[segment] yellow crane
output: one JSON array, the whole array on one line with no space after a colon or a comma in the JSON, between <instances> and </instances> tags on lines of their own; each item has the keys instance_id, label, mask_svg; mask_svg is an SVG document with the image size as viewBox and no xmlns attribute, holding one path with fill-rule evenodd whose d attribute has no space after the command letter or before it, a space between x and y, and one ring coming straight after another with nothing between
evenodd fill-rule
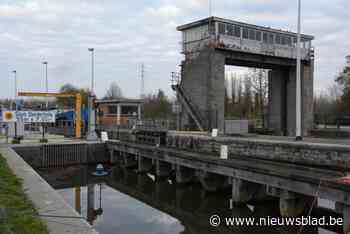
<instances>
[{"instance_id":1,"label":"yellow crane","mask_svg":"<svg viewBox=\"0 0 350 234\"><path fill-rule=\"evenodd\" d=\"M66 98L71 97L75 97L75 134L76 138L81 138L81 112L82 98L80 93L51 93L33 92L18 92L18 96L37 97L61 97Z\"/></svg>"}]
</instances>

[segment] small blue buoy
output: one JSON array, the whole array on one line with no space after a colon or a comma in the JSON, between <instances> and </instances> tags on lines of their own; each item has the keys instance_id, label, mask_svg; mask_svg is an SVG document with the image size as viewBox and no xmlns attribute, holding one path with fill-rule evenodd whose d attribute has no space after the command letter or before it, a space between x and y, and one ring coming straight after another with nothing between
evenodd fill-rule
<instances>
[{"instance_id":1,"label":"small blue buoy","mask_svg":"<svg viewBox=\"0 0 350 234\"><path fill-rule=\"evenodd\" d=\"M102 164L98 164L96 167L96 171L92 173L93 175L98 176L104 176L108 175L108 172L105 171L103 166Z\"/></svg>"}]
</instances>

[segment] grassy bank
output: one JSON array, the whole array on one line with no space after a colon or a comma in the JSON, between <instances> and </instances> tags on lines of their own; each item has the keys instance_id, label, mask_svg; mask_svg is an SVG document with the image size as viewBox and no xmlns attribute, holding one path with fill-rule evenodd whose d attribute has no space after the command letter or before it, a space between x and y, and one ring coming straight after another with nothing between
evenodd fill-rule
<instances>
[{"instance_id":1,"label":"grassy bank","mask_svg":"<svg viewBox=\"0 0 350 234\"><path fill-rule=\"evenodd\" d=\"M16 177L11 171L8 166L5 159L0 155L0 234L44 234L48 233L45 225L36 214L36 212L32 204L28 199L24 193L22 188L22 184L21 180Z\"/></svg>"}]
</instances>

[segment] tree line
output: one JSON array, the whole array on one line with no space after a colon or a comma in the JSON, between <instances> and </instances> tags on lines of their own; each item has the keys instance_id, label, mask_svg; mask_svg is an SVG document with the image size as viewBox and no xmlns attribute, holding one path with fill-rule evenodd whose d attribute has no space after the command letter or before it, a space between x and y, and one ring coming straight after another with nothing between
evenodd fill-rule
<instances>
[{"instance_id":1,"label":"tree line","mask_svg":"<svg viewBox=\"0 0 350 234\"><path fill-rule=\"evenodd\" d=\"M340 73L336 77L333 84L315 96L314 101L314 105L315 123L324 125L325 127L329 124L345 124L350 125L350 55L346 57L346 62L344 67Z\"/></svg>"},{"instance_id":2,"label":"tree line","mask_svg":"<svg viewBox=\"0 0 350 234\"><path fill-rule=\"evenodd\" d=\"M242 75L238 75L237 73L230 73L226 74L225 81L225 119L257 119L261 120L263 127L265 122L266 109L268 96L268 70L262 69L257 69L253 68L255 69L250 69Z\"/></svg>"}]
</instances>

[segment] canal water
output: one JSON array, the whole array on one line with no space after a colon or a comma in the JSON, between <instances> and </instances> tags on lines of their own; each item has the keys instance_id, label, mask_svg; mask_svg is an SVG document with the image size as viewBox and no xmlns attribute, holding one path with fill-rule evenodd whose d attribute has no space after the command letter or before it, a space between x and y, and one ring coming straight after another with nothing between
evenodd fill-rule
<instances>
[{"instance_id":1,"label":"canal water","mask_svg":"<svg viewBox=\"0 0 350 234\"><path fill-rule=\"evenodd\" d=\"M249 227L245 226L238 226L226 227L222 225L215 227L210 226L209 220L212 215L219 215L223 220L223 217L278 217L278 201L272 200L230 209L230 190L217 193L209 193L204 191L199 184L187 185L177 185L171 180L157 179L151 174L139 174L132 170L119 167L107 168L109 175L104 177L97 177L92 175L94 168L83 166L78 167L69 167L62 169L45 169L38 171L63 197L78 212L101 234L194 234L217 233L231 233L235 234L244 233L284 234L288 233L322 234L341 233L342 227L325 227L305 226L300 233L300 227L272 226ZM321 210L315 209L313 215L319 216L328 215Z\"/></svg>"}]
</instances>

